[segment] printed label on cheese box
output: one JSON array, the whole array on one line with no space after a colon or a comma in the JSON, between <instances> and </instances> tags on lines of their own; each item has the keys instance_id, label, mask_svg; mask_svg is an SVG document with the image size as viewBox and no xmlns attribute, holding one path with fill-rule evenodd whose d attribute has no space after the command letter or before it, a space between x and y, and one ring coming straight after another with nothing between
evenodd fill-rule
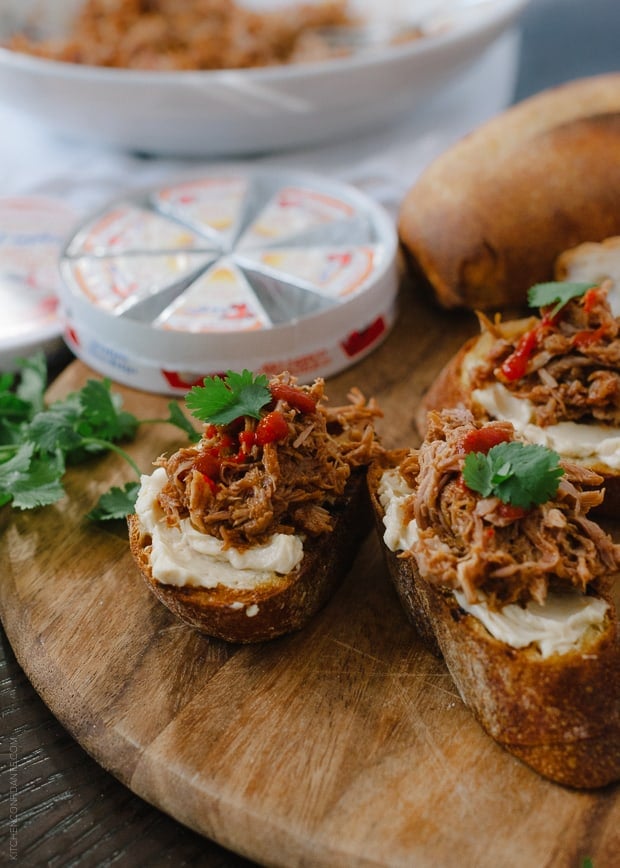
<instances>
[{"instance_id":1,"label":"printed label on cheese box","mask_svg":"<svg viewBox=\"0 0 620 868\"><path fill-rule=\"evenodd\" d=\"M248 186L248 178L233 176L207 178L196 181L181 183L164 188L153 194L152 200L156 208L209 234L222 244L228 244L234 234L242 214Z\"/></svg>"}]
</instances>

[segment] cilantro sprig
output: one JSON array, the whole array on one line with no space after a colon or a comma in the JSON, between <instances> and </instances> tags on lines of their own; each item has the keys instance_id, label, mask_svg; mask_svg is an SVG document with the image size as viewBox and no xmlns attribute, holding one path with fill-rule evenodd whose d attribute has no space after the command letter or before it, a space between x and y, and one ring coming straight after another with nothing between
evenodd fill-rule
<instances>
[{"instance_id":1,"label":"cilantro sprig","mask_svg":"<svg viewBox=\"0 0 620 868\"><path fill-rule=\"evenodd\" d=\"M528 302L530 307L543 308L552 305L556 305L550 313L551 317L555 316L571 299L582 296L590 289L596 286L596 283L558 281L534 284L528 291Z\"/></svg>"},{"instance_id":2,"label":"cilantro sprig","mask_svg":"<svg viewBox=\"0 0 620 868\"><path fill-rule=\"evenodd\" d=\"M9 504L22 510L51 505L65 496L63 479L67 466L86 461L93 456L112 451L125 460L139 480L141 471L134 459L119 445L133 439L141 425L164 422L179 428L194 442L201 436L173 401L168 404L169 417L158 419L140 419L123 409L121 395L112 392L110 380L89 380L80 390L52 403L46 403L47 367L43 353L20 361L18 374L0 375L0 507ZM97 520L121 518L133 511L139 483L135 480L104 494L89 516Z\"/></svg>"},{"instance_id":3,"label":"cilantro sprig","mask_svg":"<svg viewBox=\"0 0 620 868\"><path fill-rule=\"evenodd\" d=\"M202 386L194 386L186 397L186 407L198 420L217 425L225 425L242 416L249 416L257 419L261 418L261 410L272 398L268 385L268 378L263 373L255 376L249 371L245 369L240 373L228 370L224 378L217 376L205 378Z\"/></svg>"},{"instance_id":4,"label":"cilantro sprig","mask_svg":"<svg viewBox=\"0 0 620 868\"><path fill-rule=\"evenodd\" d=\"M543 446L535 444L526 444L519 441L510 441L495 445L487 453L471 452L466 455L463 470L463 477L467 486L484 497L496 496L505 503L527 509L550 500L556 493L564 470L559 464L560 458L557 453Z\"/></svg>"}]
</instances>

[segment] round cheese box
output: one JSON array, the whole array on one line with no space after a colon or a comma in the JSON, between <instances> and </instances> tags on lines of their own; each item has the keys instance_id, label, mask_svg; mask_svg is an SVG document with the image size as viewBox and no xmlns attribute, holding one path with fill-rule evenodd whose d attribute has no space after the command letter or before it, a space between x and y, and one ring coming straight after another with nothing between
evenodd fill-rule
<instances>
[{"instance_id":1,"label":"round cheese box","mask_svg":"<svg viewBox=\"0 0 620 868\"><path fill-rule=\"evenodd\" d=\"M207 376L245 369L268 374L287 370L303 382L338 372L369 354L386 336L394 321L398 283L396 262L397 238L393 221L379 205L352 187L303 173L231 170L173 183L119 199L82 223L65 247L61 260L62 286L60 296L66 343L79 358L103 375L136 388L159 393L182 394Z\"/></svg>"}]
</instances>

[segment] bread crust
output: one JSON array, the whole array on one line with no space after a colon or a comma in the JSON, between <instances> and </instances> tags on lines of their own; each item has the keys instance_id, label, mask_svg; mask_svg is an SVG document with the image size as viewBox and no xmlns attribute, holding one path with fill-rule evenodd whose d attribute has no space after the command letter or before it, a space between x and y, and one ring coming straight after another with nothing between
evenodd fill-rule
<instances>
[{"instance_id":1,"label":"bread crust","mask_svg":"<svg viewBox=\"0 0 620 868\"><path fill-rule=\"evenodd\" d=\"M560 253L585 241L598 241L620 233L620 210L616 207L620 194L620 72L570 82L527 99L488 121L432 162L402 200L398 223L400 237L406 258L421 287L445 308L514 309L525 307L527 290L533 283L552 279L555 259Z\"/></svg>"},{"instance_id":2,"label":"bread crust","mask_svg":"<svg viewBox=\"0 0 620 868\"><path fill-rule=\"evenodd\" d=\"M504 748L545 777L562 784L578 788L594 788L606 785L620 778L620 637L616 607L610 593L604 597L610 605L602 632L586 638L580 648L566 654L542 658L531 648L515 649L493 638L475 617L460 608L453 594L421 579L414 557L400 557L382 544L387 568L406 615L433 652L441 654L463 700L486 732ZM376 493L381 475L386 468L400 465L404 452L390 452L371 466L368 476L370 495L378 534L383 537L383 510Z\"/></svg>"},{"instance_id":3,"label":"bread crust","mask_svg":"<svg viewBox=\"0 0 620 868\"><path fill-rule=\"evenodd\" d=\"M373 525L365 481L365 471L356 470L352 473L339 506L331 534L305 541L303 561L290 573L250 590L239 590L220 585L211 589L189 586L180 587L163 584L154 578L151 567L151 539L143 530L136 514L128 517L130 548L148 587L171 612L190 626L210 636L234 643L252 643L265 641L300 629L326 604L351 566L359 546Z\"/></svg>"},{"instance_id":4,"label":"bread crust","mask_svg":"<svg viewBox=\"0 0 620 868\"><path fill-rule=\"evenodd\" d=\"M463 407L480 417L482 410L472 402L470 386L467 374L468 358L477 355L481 355L480 344L484 337L479 335L467 341L447 363L434 380L418 405L415 416L415 423L421 437L425 437L427 413L432 410ZM592 512L596 515L616 518L620 513L620 471L610 467L602 462L582 461L578 458L570 457L570 461L583 464L603 477L605 492L603 503ZM511 327L517 333L526 331L531 321L530 317L510 322Z\"/></svg>"}]
</instances>

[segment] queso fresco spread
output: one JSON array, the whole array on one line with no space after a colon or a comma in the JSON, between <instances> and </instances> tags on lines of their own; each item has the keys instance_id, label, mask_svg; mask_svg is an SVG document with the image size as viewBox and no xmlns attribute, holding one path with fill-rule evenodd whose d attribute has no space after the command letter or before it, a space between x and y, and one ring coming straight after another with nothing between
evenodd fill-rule
<instances>
[{"instance_id":1,"label":"queso fresco spread","mask_svg":"<svg viewBox=\"0 0 620 868\"><path fill-rule=\"evenodd\" d=\"M532 422L534 407L528 399L516 397L502 384L498 382L481 389L477 389L472 392L472 402L486 411L491 418L509 420L518 432L529 442L545 446L568 458L575 458L591 464L601 462L613 469L620 469L620 430L607 425L566 421L543 427L537 425Z\"/></svg>"},{"instance_id":2,"label":"queso fresco spread","mask_svg":"<svg viewBox=\"0 0 620 868\"><path fill-rule=\"evenodd\" d=\"M158 496L167 479L165 468L159 467L150 475L143 475L136 505L136 512L143 530L152 537L151 566L154 578L163 584L212 588L220 585L241 590L251 589L274 580L275 576L290 573L303 559L303 542L299 535L275 533L267 544L253 546L241 551L233 547L224 549L222 540L194 529L188 519L182 519L179 527L169 527L158 503Z\"/></svg>"},{"instance_id":3,"label":"queso fresco spread","mask_svg":"<svg viewBox=\"0 0 620 868\"><path fill-rule=\"evenodd\" d=\"M587 629L602 624L608 605L604 600L583 595L575 592L555 593L550 592L544 606L531 601L524 609L516 604L507 605L500 611L491 611L484 601L468 605L462 592L454 591L459 606L479 620L493 637L515 648L521 648L534 644L544 659L554 653L563 654L576 649ZM411 490L397 469L384 472L378 491L378 496L384 510L384 542L391 551L405 551L411 549L419 537L415 520L407 521L404 516L405 499L411 494Z\"/></svg>"}]
</instances>

